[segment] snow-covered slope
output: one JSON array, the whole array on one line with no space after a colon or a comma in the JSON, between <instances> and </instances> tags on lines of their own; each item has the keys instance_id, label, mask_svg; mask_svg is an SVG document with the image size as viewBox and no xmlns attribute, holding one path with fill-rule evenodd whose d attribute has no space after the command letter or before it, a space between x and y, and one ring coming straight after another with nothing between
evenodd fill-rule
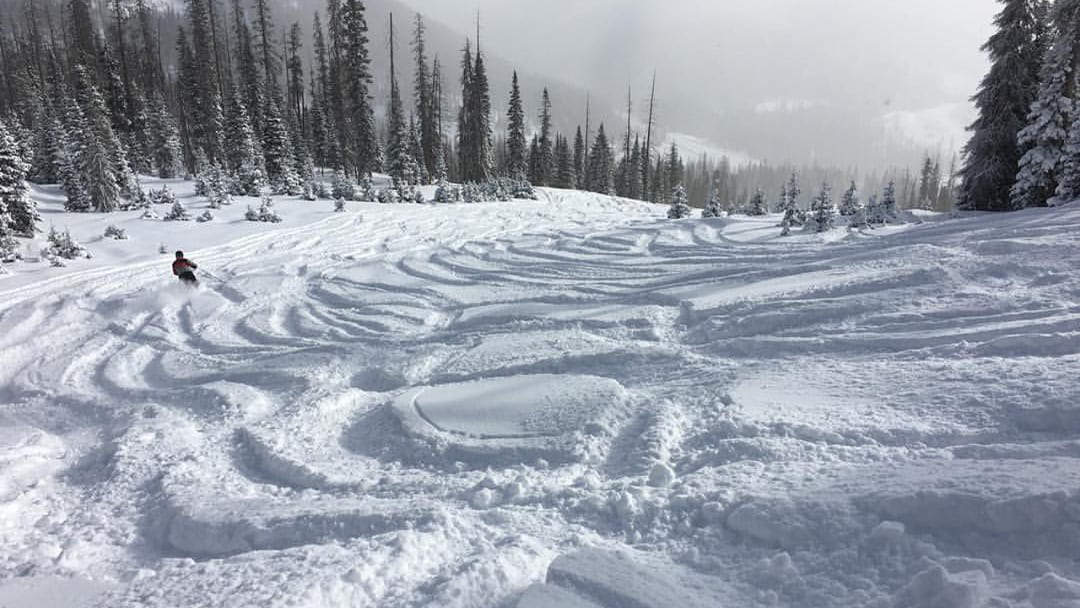
<instances>
[{"instance_id":1,"label":"snow-covered slope","mask_svg":"<svg viewBox=\"0 0 1080 608\"><path fill-rule=\"evenodd\" d=\"M778 238L777 218L666 222L661 208L586 194L544 190L541 201L455 206L350 204L348 213L332 213L332 202L279 201L283 225L244 223L240 203L205 225L60 214L56 195L39 189L46 221L71 230L96 256L58 269L24 263L0 279L0 606L519 606L1062 607L1080 605L1080 275L1080 208L944 220L859 234ZM175 285L159 247L183 248L206 272L197 292ZM108 223L128 229L128 241L100 240Z\"/></svg>"}]
</instances>

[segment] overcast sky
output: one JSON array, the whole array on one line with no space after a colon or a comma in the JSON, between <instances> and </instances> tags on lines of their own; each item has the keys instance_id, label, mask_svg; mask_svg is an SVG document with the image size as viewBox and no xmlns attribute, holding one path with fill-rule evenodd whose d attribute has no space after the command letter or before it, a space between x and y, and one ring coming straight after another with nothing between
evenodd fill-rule
<instances>
[{"instance_id":1,"label":"overcast sky","mask_svg":"<svg viewBox=\"0 0 1080 608\"><path fill-rule=\"evenodd\" d=\"M853 116L866 138L881 139L882 155L888 155L888 138L910 137L925 147L953 148L963 145L963 127L972 117L969 99L986 69L986 59L979 49L992 32L992 18L1001 5L988 0L404 0L415 9L464 33L474 29L476 12L480 10L484 47L519 65L618 98L631 82L643 98L653 68L658 71L660 95L669 118L690 115L702 123L696 131L724 145L755 147L746 129L747 115L775 123L805 114L805 121L832 114L831 126L808 125L826 133L837 125L836 117ZM760 146L754 153L782 156L774 147ZM822 145L822 157L838 154L833 147ZM687 111L689 105L708 108L709 114Z\"/></svg>"}]
</instances>

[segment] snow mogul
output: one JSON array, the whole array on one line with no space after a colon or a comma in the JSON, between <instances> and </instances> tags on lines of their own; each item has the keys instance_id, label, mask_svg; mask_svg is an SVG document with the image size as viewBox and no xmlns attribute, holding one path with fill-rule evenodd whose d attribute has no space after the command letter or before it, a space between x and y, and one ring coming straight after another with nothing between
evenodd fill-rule
<instances>
[{"instance_id":1,"label":"snow mogul","mask_svg":"<svg viewBox=\"0 0 1080 608\"><path fill-rule=\"evenodd\" d=\"M172 266L173 274L178 277L181 282L191 286L196 286L198 281L194 271L198 269L197 265L186 258L183 251L177 251L175 260Z\"/></svg>"}]
</instances>

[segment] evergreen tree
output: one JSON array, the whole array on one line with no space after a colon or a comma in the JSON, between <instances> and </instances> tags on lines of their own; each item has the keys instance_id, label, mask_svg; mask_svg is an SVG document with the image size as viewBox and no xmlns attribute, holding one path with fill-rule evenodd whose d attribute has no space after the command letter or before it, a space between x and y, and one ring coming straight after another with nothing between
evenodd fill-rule
<instances>
[{"instance_id":1,"label":"evergreen tree","mask_svg":"<svg viewBox=\"0 0 1080 608\"><path fill-rule=\"evenodd\" d=\"M483 55L478 46L472 82L472 101L474 105L472 129L475 148L474 172L473 176L476 182L481 183L485 182L492 177L494 168L494 152L489 83Z\"/></svg>"},{"instance_id":2,"label":"evergreen tree","mask_svg":"<svg viewBox=\"0 0 1080 608\"><path fill-rule=\"evenodd\" d=\"M319 13L316 11L314 16L313 33L313 45L317 71L312 75L311 84L311 136L313 161L319 167L338 167L336 138L334 132L333 115L330 105L330 57Z\"/></svg>"},{"instance_id":3,"label":"evergreen tree","mask_svg":"<svg viewBox=\"0 0 1080 608\"><path fill-rule=\"evenodd\" d=\"M850 217L856 215L862 207L858 195L858 191L856 183L853 180L850 185L843 195L839 212L841 216Z\"/></svg>"},{"instance_id":4,"label":"evergreen tree","mask_svg":"<svg viewBox=\"0 0 1080 608\"><path fill-rule=\"evenodd\" d=\"M290 135L281 114L280 96L272 92L268 98L268 102L264 108L263 157L265 164L267 181L274 192L280 194L299 195L303 191L300 177L295 170L295 159L291 144Z\"/></svg>"},{"instance_id":5,"label":"evergreen tree","mask_svg":"<svg viewBox=\"0 0 1080 608\"><path fill-rule=\"evenodd\" d=\"M223 115L216 68L217 59L213 50L212 31L209 6L207 0L187 0L192 44L189 67L192 71L186 79L190 90L184 92L189 98L192 123L193 148L201 149L211 162L218 162L222 160Z\"/></svg>"},{"instance_id":6,"label":"evergreen tree","mask_svg":"<svg viewBox=\"0 0 1080 608\"><path fill-rule=\"evenodd\" d=\"M569 140L559 135L556 139L556 165L557 169L555 183L558 188L571 189L575 187L577 177L575 172L573 155Z\"/></svg>"},{"instance_id":7,"label":"evergreen tree","mask_svg":"<svg viewBox=\"0 0 1080 608\"><path fill-rule=\"evenodd\" d=\"M37 183L51 184L60 182L59 170L63 151L63 126L57 116L52 101L43 97L35 109L33 124L33 156L28 178Z\"/></svg>"},{"instance_id":8,"label":"evergreen tree","mask_svg":"<svg viewBox=\"0 0 1080 608\"><path fill-rule=\"evenodd\" d=\"M1076 68L1078 47L1077 37L1080 33L1080 4L1074 0L1064 0L1056 4L1054 14L1058 34L1042 65L1038 95L1028 115L1028 124L1019 133L1019 148L1026 151L1019 161L1019 170L1011 194L1011 208L1043 207L1053 197L1062 179L1070 125L1073 121L1076 80L1074 72Z\"/></svg>"},{"instance_id":9,"label":"evergreen tree","mask_svg":"<svg viewBox=\"0 0 1080 608\"><path fill-rule=\"evenodd\" d=\"M748 210L747 209L748 215L755 216L763 216L768 215L768 205L764 191L762 189L758 188L752 198Z\"/></svg>"},{"instance_id":10,"label":"evergreen tree","mask_svg":"<svg viewBox=\"0 0 1080 608\"><path fill-rule=\"evenodd\" d=\"M776 204L775 209L776 213L786 213L789 205L789 198L787 186L787 182L781 187L781 192Z\"/></svg>"},{"instance_id":11,"label":"evergreen tree","mask_svg":"<svg viewBox=\"0 0 1080 608\"><path fill-rule=\"evenodd\" d=\"M787 183L783 191L782 198L778 208L778 212L786 214L790 211L794 210L797 217L799 209L799 204L798 200L801 192L797 174L793 173Z\"/></svg>"},{"instance_id":12,"label":"evergreen tree","mask_svg":"<svg viewBox=\"0 0 1080 608\"><path fill-rule=\"evenodd\" d=\"M1057 25L1058 35L1044 62L1039 96L1032 109L1028 126L1020 133L1020 144L1033 146L1021 160L1020 172L1012 192L1013 208L1041 207L1051 203L1068 202L1080 197L1080 122L1077 115L1077 70L1080 66L1080 3L1076 0L1062 0L1054 6L1054 21ZM1048 193L1051 185L1055 186L1053 194Z\"/></svg>"},{"instance_id":13,"label":"evergreen tree","mask_svg":"<svg viewBox=\"0 0 1080 608\"><path fill-rule=\"evenodd\" d=\"M37 224L41 219L37 211L35 203L29 197L27 184L25 180L29 170L29 164L22 159L18 144L4 122L0 119L0 258L9 257L15 250L8 250L7 244L13 243L12 237L16 236L33 237Z\"/></svg>"},{"instance_id":14,"label":"evergreen tree","mask_svg":"<svg viewBox=\"0 0 1080 608\"><path fill-rule=\"evenodd\" d=\"M58 140L58 175L66 196L65 209L69 211L88 212L93 206L88 193L85 189L79 166L85 145L91 138L85 115L74 97L65 92L62 97L63 105L63 129Z\"/></svg>"},{"instance_id":15,"label":"evergreen tree","mask_svg":"<svg viewBox=\"0 0 1080 608\"><path fill-rule=\"evenodd\" d=\"M298 127L297 132L303 134L305 125L305 103L304 70L301 52L303 48L303 32L299 23L295 23L290 27L287 44L288 57L286 63L286 68L288 76L287 83L287 105L292 116Z\"/></svg>"},{"instance_id":16,"label":"evergreen tree","mask_svg":"<svg viewBox=\"0 0 1080 608\"><path fill-rule=\"evenodd\" d=\"M714 182L714 184L710 189L709 199L702 213L702 219L708 219L723 217L723 212L720 200L719 189Z\"/></svg>"},{"instance_id":17,"label":"evergreen tree","mask_svg":"<svg viewBox=\"0 0 1080 608\"><path fill-rule=\"evenodd\" d=\"M531 140L529 147L528 162L528 182L533 183L540 184L542 181L540 165L540 156L539 137L535 134Z\"/></svg>"},{"instance_id":18,"label":"evergreen tree","mask_svg":"<svg viewBox=\"0 0 1080 608\"><path fill-rule=\"evenodd\" d=\"M605 128L602 122L590 154L587 175L587 189L592 192L610 195L614 192L614 154L605 132Z\"/></svg>"},{"instance_id":19,"label":"evergreen tree","mask_svg":"<svg viewBox=\"0 0 1080 608\"><path fill-rule=\"evenodd\" d=\"M584 140L580 126L578 126L575 137L573 149L573 155L575 171L578 178L575 187L581 189L588 189L588 152L585 148Z\"/></svg>"},{"instance_id":20,"label":"evergreen tree","mask_svg":"<svg viewBox=\"0 0 1080 608\"><path fill-rule=\"evenodd\" d=\"M672 141L665 165L666 175L666 183L673 185L678 185L683 183L684 179L684 165L678 150L677 142Z\"/></svg>"},{"instance_id":21,"label":"evergreen tree","mask_svg":"<svg viewBox=\"0 0 1080 608\"><path fill-rule=\"evenodd\" d=\"M246 22L240 0L234 0L234 36L236 40L235 58L237 77L237 86L244 94L244 104L249 114L251 125L255 133L261 135L264 131L262 110L266 103L263 82L261 75L262 71L255 56L255 46L251 31Z\"/></svg>"},{"instance_id":22,"label":"evergreen tree","mask_svg":"<svg viewBox=\"0 0 1080 608\"><path fill-rule=\"evenodd\" d=\"M127 166L124 151L113 130L104 101L97 89L92 83L86 71L79 66L76 70L79 104L83 112L85 126L80 138L77 166L78 175L93 211L110 212L118 208L121 194L132 191L133 176Z\"/></svg>"},{"instance_id":23,"label":"evergreen tree","mask_svg":"<svg viewBox=\"0 0 1080 608\"><path fill-rule=\"evenodd\" d=\"M1001 211L1011 209L1010 190L1016 180L1023 151L1018 144L1018 136L1025 123L1038 89L1040 63L1044 47L1041 36L1045 26L1041 23L1046 5L1045 0L1000 0L1006 5L995 21L998 30L983 48L990 56L992 66L974 99L980 115L970 128L973 136L965 148L965 164L960 173L962 178L960 206L966 209Z\"/></svg>"},{"instance_id":24,"label":"evergreen tree","mask_svg":"<svg viewBox=\"0 0 1080 608\"><path fill-rule=\"evenodd\" d=\"M418 123L422 154L415 159L424 167L424 173L430 176L438 176L441 152L441 144L438 127L438 114L439 110L434 89L434 80L428 68L425 40L425 26L421 15L417 14L415 18L413 45L415 64L414 82L415 108Z\"/></svg>"},{"instance_id":25,"label":"evergreen tree","mask_svg":"<svg viewBox=\"0 0 1080 608\"><path fill-rule=\"evenodd\" d=\"M275 31L270 0L254 0L254 17L253 22L255 37L255 51L262 62L263 78L265 85L266 94L271 97L280 91L278 76L280 72L280 59L277 54L277 50Z\"/></svg>"},{"instance_id":26,"label":"evergreen tree","mask_svg":"<svg viewBox=\"0 0 1080 608\"><path fill-rule=\"evenodd\" d=\"M475 180L473 165L476 154L473 130L471 126L474 121L473 114L475 110L474 98L474 65L471 48L471 42L467 39L461 63L462 73L460 81L462 89L461 106L458 113L457 145L458 157L458 164L462 182L467 183Z\"/></svg>"},{"instance_id":27,"label":"evergreen tree","mask_svg":"<svg viewBox=\"0 0 1080 608\"><path fill-rule=\"evenodd\" d=\"M405 121L403 105L399 90L396 75L391 71L388 137L386 149L387 153L388 173L394 181L394 188L400 188L406 184L411 185L417 183L417 177L412 156L412 147L408 129ZM393 57L393 49L390 56Z\"/></svg>"},{"instance_id":28,"label":"evergreen tree","mask_svg":"<svg viewBox=\"0 0 1080 608\"><path fill-rule=\"evenodd\" d=\"M870 225L882 225L895 221L898 217L898 211L895 182L891 181L885 187L880 199L872 198L867 209L867 220Z\"/></svg>"},{"instance_id":29,"label":"evergreen tree","mask_svg":"<svg viewBox=\"0 0 1080 608\"><path fill-rule=\"evenodd\" d=\"M363 3L359 0L345 0L339 9L338 39L341 86L344 90L343 103L344 121L336 125L345 133L343 151L345 163L357 177L369 175L381 165L374 115L369 92L371 84L370 61L367 34L368 30Z\"/></svg>"},{"instance_id":30,"label":"evergreen tree","mask_svg":"<svg viewBox=\"0 0 1080 608\"><path fill-rule=\"evenodd\" d=\"M540 185L550 185L554 172L554 162L552 132L552 107L549 92L545 87L542 96L540 122L540 131L538 143L539 152L538 167L540 180Z\"/></svg>"},{"instance_id":31,"label":"evergreen tree","mask_svg":"<svg viewBox=\"0 0 1080 608\"><path fill-rule=\"evenodd\" d=\"M827 184L823 184L820 194L813 200L807 228L819 233L829 231L835 227L835 220L836 210L832 200L831 187Z\"/></svg>"},{"instance_id":32,"label":"evergreen tree","mask_svg":"<svg viewBox=\"0 0 1080 608\"><path fill-rule=\"evenodd\" d=\"M148 147L148 159L158 176L163 179L170 179L180 176L183 170L183 151L179 133L174 119L168 108L160 91L155 91L154 97L151 102L146 127L146 136Z\"/></svg>"},{"instance_id":33,"label":"evergreen tree","mask_svg":"<svg viewBox=\"0 0 1080 608\"><path fill-rule=\"evenodd\" d=\"M509 122L508 127L508 145L509 155L507 173L511 179L525 179L528 170L527 145L525 130L525 120L517 73L516 70L513 75L512 88L507 117Z\"/></svg>"},{"instance_id":34,"label":"evergreen tree","mask_svg":"<svg viewBox=\"0 0 1080 608\"><path fill-rule=\"evenodd\" d=\"M251 196L259 196L266 183L263 156L240 91L234 91L226 121L226 166L235 180L235 189L233 194Z\"/></svg>"},{"instance_id":35,"label":"evergreen tree","mask_svg":"<svg viewBox=\"0 0 1080 608\"><path fill-rule=\"evenodd\" d=\"M692 215L692 210L688 202L688 197L685 189L681 184L674 187L671 197L671 203L668 212L668 219L676 220L688 218Z\"/></svg>"}]
</instances>

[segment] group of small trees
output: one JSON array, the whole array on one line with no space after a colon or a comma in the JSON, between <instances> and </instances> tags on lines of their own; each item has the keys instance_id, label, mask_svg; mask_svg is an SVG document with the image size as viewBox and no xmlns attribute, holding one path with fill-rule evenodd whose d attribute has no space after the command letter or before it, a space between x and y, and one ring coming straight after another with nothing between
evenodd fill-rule
<instances>
[{"instance_id":1,"label":"group of small trees","mask_svg":"<svg viewBox=\"0 0 1080 608\"><path fill-rule=\"evenodd\" d=\"M839 207L834 204L831 186L823 184L822 189L810 202L808 208L803 208L799 201L801 190L797 176L793 175L783 187L781 195L773 210L781 217L782 236L788 236L795 227L818 234L836 228L838 216L844 219L849 228L868 228L900 221L901 217L897 202L895 184L891 182L885 187L880 197L874 196L864 203L859 197L857 184L853 182L843 195ZM673 189L668 214L669 219L685 219L692 215L685 188L680 184ZM739 212L752 216L764 216L769 214L769 208L763 191L758 189L748 205ZM706 219L723 217L725 214L718 195L714 191L702 212L702 217Z\"/></svg>"}]
</instances>

